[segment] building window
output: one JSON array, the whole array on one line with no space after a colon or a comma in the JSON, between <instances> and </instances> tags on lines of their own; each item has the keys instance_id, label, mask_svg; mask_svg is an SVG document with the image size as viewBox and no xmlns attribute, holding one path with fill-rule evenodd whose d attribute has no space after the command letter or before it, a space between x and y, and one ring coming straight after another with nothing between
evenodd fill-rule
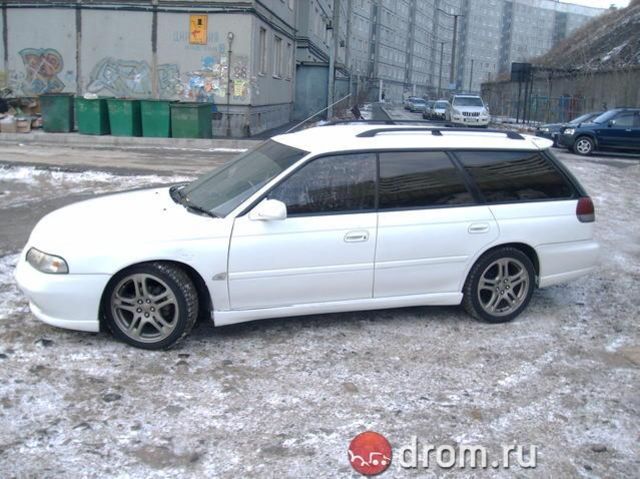
<instances>
[{"instance_id":1,"label":"building window","mask_svg":"<svg viewBox=\"0 0 640 479\"><path fill-rule=\"evenodd\" d=\"M274 77L281 78L282 76L282 65L283 61L282 48L282 38L274 35L274 64L273 73Z\"/></svg>"},{"instance_id":2,"label":"building window","mask_svg":"<svg viewBox=\"0 0 640 479\"><path fill-rule=\"evenodd\" d=\"M287 44L286 57L286 67L285 71L286 75L286 79L289 80L292 78L292 71L293 57L292 44L288 42Z\"/></svg>"},{"instance_id":3,"label":"building window","mask_svg":"<svg viewBox=\"0 0 640 479\"><path fill-rule=\"evenodd\" d=\"M261 27L259 33L259 74L264 75L266 72L267 56L267 52L266 39L267 41L266 29Z\"/></svg>"}]
</instances>

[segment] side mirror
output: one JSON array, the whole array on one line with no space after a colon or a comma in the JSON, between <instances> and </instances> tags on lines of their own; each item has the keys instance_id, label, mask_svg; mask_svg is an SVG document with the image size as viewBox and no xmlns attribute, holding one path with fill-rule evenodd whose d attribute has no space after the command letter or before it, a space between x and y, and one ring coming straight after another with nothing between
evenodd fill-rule
<instances>
[{"instance_id":1,"label":"side mirror","mask_svg":"<svg viewBox=\"0 0 640 479\"><path fill-rule=\"evenodd\" d=\"M615 126L616 122L615 120L609 120L608 125L610 127Z\"/></svg>"},{"instance_id":2,"label":"side mirror","mask_svg":"<svg viewBox=\"0 0 640 479\"><path fill-rule=\"evenodd\" d=\"M287 216L287 212L286 205L281 201L273 199L266 199L261 202L250 212L248 216L250 220L263 221L284 220Z\"/></svg>"}]
</instances>

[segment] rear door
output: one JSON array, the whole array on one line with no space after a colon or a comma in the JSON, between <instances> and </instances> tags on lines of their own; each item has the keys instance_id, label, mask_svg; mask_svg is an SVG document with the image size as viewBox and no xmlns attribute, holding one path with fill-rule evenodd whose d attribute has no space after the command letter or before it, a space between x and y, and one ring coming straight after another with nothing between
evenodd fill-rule
<instances>
[{"instance_id":1,"label":"rear door","mask_svg":"<svg viewBox=\"0 0 640 479\"><path fill-rule=\"evenodd\" d=\"M498 237L497 224L487 206L477 204L465 181L464 177L447 153L440 151L416 151L379 153L379 199L378 232L375 265L374 298L445 293L459 293L468 262L479 251Z\"/></svg>"}]
</instances>

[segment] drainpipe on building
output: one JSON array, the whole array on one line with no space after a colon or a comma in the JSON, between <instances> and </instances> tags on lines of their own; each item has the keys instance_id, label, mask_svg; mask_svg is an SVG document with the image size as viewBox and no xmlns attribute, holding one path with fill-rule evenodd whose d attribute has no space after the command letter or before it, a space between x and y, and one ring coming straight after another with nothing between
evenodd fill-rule
<instances>
[{"instance_id":1,"label":"drainpipe on building","mask_svg":"<svg viewBox=\"0 0 640 479\"><path fill-rule=\"evenodd\" d=\"M231 138L231 123L230 110L231 90L232 86L231 73L232 48L232 44L234 36L233 32L228 32L227 36L228 42L227 72L227 89L226 93L227 107L226 117L227 116L226 136Z\"/></svg>"},{"instance_id":2,"label":"drainpipe on building","mask_svg":"<svg viewBox=\"0 0 640 479\"><path fill-rule=\"evenodd\" d=\"M327 114L327 119L330 120L333 115L334 92L335 86L335 63L337 55L337 50L339 42L339 26L340 4L340 0L334 0L333 11L333 18L331 23L332 43L330 49L329 67L328 96L327 105L328 103Z\"/></svg>"}]
</instances>

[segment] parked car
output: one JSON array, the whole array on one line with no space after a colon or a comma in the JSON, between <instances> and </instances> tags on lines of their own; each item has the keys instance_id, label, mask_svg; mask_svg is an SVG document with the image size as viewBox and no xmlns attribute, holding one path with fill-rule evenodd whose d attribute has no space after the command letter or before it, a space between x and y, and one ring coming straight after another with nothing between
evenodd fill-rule
<instances>
[{"instance_id":1,"label":"parked car","mask_svg":"<svg viewBox=\"0 0 640 479\"><path fill-rule=\"evenodd\" d=\"M425 100L421 98L417 98L413 100L412 99L409 110L412 112L424 112L425 110L426 104L426 100Z\"/></svg>"},{"instance_id":2,"label":"parked car","mask_svg":"<svg viewBox=\"0 0 640 479\"><path fill-rule=\"evenodd\" d=\"M536 136L547 138L553 140L554 146L558 146L558 137L564 128L574 127L583 123L587 123L603 113L601 110L596 112L590 112L579 116L568 122L562 123L550 123L541 125L536 128Z\"/></svg>"},{"instance_id":3,"label":"parked car","mask_svg":"<svg viewBox=\"0 0 640 479\"><path fill-rule=\"evenodd\" d=\"M597 150L640 151L640 108L617 108L605 112L593 119L592 121L563 129L559 137L560 144L569 148L572 152L582 155L588 155Z\"/></svg>"},{"instance_id":4,"label":"parked car","mask_svg":"<svg viewBox=\"0 0 640 479\"><path fill-rule=\"evenodd\" d=\"M432 110L431 119L438 120L444 120L445 118L446 112L449 105L448 101L443 100L436 101Z\"/></svg>"},{"instance_id":5,"label":"parked car","mask_svg":"<svg viewBox=\"0 0 640 479\"><path fill-rule=\"evenodd\" d=\"M404 101L404 107L406 110L410 110L412 101L416 99L418 99L418 97L412 96L408 96Z\"/></svg>"},{"instance_id":6,"label":"parked car","mask_svg":"<svg viewBox=\"0 0 640 479\"><path fill-rule=\"evenodd\" d=\"M422 114L423 119L432 119L433 113L433 109L435 105L436 102L433 100L428 100L426 103L425 108Z\"/></svg>"},{"instance_id":7,"label":"parked car","mask_svg":"<svg viewBox=\"0 0 640 479\"><path fill-rule=\"evenodd\" d=\"M189 333L199 315L219 326L266 318L425 305L461 305L476 319L497 323L512 320L525 309L536 289L567 281L589 273L595 266L599 246L594 240L594 206L583 187L550 153L550 140L510 132L488 131L481 136L444 127L439 129L393 125L344 124L312 128L275 137L226 165L190 183L103 196L64 207L45 216L33 229L14 273L34 315L50 325L84 331L110 330L116 338L143 349L168 348Z\"/></svg>"},{"instance_id":8,"label":"parked car","mask_svg":"<svg viewBox=\"0 0 640 479\"><path fill-rule=\"evenodd\" d=\"M488 109L480 96L463 94L457 94L452 96L451 101L447 109L445 116L445 120L455 125L472 126L478 126L487 127L490 121L490 117Z\"/></svg>"}]
</instances>

